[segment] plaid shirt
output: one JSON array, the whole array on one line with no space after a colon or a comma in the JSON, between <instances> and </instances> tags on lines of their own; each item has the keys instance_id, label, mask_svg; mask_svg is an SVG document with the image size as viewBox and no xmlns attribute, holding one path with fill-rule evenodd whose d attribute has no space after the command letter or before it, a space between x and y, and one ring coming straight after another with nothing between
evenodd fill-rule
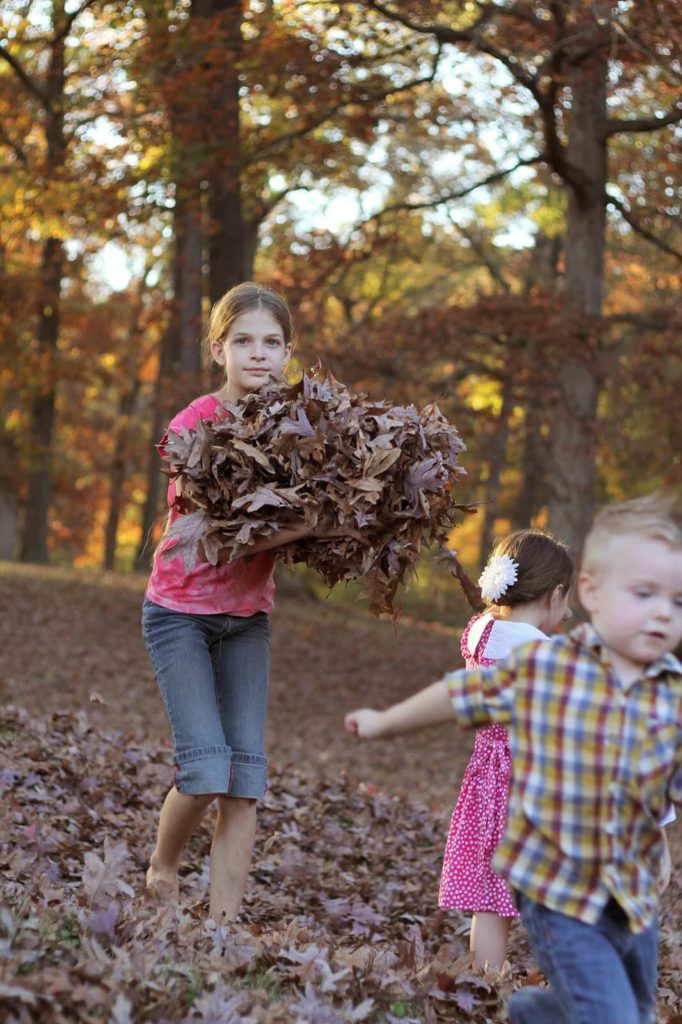
<instances>
[{"instance_id":1,"label":"plaid shirt","mask_svg":"<svg viewBox=\"0 0 682 1024\"><path fill-rule=\"evenodd\" d=\"M657 912L656 880L661 852L660 821L673 801L682 801L682 665L671 653L649 666L643 676L625 689L610 667L595 629L583 623L566 636L521 645L495 667L460 671L445 678L458 722L469 727L494 722L509 724L513 759L513 776L506 831L492 865L514 887L549 908L591 924L596 922L611 895L627 913L633 933L649 927Z\"/></svg>"}]
</instances>

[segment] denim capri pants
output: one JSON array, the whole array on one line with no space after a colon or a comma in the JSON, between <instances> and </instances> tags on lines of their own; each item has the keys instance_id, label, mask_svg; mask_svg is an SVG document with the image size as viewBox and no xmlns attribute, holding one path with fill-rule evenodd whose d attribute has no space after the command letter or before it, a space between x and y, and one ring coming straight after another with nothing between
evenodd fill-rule
<instances>
[{"instance_id":1,"label":"denim capri pants","mask_svg":"<svg viewBox=\"0 0 682 1024\"><path fill-rule=\"evenodd\" d=\"M246 618L224 614L188 614L167 609L145 598L142 613L143 635L170 721L174 740L175 786L179 792L192 795L213 794L252 799L262 799L267 785L267 761L263 751L269 675L269 618L263 611Z\"/></svg>"}]
</instances>

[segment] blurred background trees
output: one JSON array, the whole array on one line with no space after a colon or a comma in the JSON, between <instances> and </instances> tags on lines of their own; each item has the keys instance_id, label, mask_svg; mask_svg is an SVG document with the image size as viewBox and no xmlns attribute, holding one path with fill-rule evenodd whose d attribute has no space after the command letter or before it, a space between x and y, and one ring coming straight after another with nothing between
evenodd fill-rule
<instances>
[{"instance_id":1,"label":"blurred background trees","mask_svg":"<svg viewBox=\"0 0 682 1024\"><path fill-rule=\"evenodd\" d=\"M252 277L283 290L292 305L299 333L298 367L321 362L345 382L397 401L421 404L436 398L468 444L463 498L482 504L452 540L474 569L498 532L531 522L548 525L577 548L596 502L680 483L680 200L682 12L676 2L468 2L319 2L315 0L142 0L138 3L97 0L5 0L0 38L0 333L0 557L131 569L148 564L163 491L153 446L173 409L212 384L198 345L211 303L237 281Z\"/></svg>"}]
</instances>

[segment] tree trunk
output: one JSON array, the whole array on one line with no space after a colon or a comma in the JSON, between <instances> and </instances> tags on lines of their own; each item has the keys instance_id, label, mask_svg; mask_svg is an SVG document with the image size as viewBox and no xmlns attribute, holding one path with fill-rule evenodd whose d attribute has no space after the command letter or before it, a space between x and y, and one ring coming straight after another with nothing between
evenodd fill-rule
<instances>
[{"instance_id":1,"label":"tree trunk","mask_svg":"<svg viewBox=\"0 0 682 1024\"><path fill-rule=\"evenodd\" d=\"M56 356L59 330L59 315L63 258L61 242L51 237L45 244L42 271L41 306L38 318L39 379L37 383L38 390L31 403L28 436L30 461L28 470L24 520L21 547L21 560L27 562L44 563L48 562L48 519L52 474L52 452L55 418L56 395L55 391L56 369Z\"/></svg>"},{"instance_id":2,"label":"tree trunk","mask_svg":"<svg viewBox=\"0 0 682 1024\"><path fill-rule=\"evenodd\" d=\"M175 237L173 285L175 299L171 307L168 324L162 340L153 405L147 477L147 493L143 512L142 531L135 562L136 571L147 571L151 565L154 547L151 541L154 528L162 511L161 467L156 446L167 423L174 414L196 397L200 390L201 368L201 353L199 341L201 318L201 235L200 220L196 204L192 202L185 206L178 200L174 213L174 233Z\"/></svg>"},{"instance_id":3,"label":"tree trunk","mask_svg":"<svg viewBox=\"0 0 682 1024\"><path fill-rule=\"evenodd\" d=\"M537 404L531 400L526 404L525 411L524 438L523 451L521 459L521 483L511 516L513 529L526 529L547 501L547 481L550 476L548 452L548 439L543 433L543 427L546 427L548 417L545 403Z\"/></svg>"},{"instance_id":4,"label":"tree trunk","mask_svg":"<svg viewBox=\"0 0 682 1024\"><path fill-rule=\"evenodd\" d=\"M212 305L230 288L252 276L253 256L247 249L247 237L241 191L241 170L239 74L239 63L243 46L241 31L243 8L242 0L215 0L215 12L222 12L224 34L226 47L220 99L224 129L218 141L216 167L210 178L209 189L209 218L208 241L209 263L209 296Z\"/></svg>"},{"instance_id":5,"label":"tree trunk","mask_svg":"<svg viewBox=\"0 0 682 1024\"><path fill-rule=\"evenodd\" d=\"M153 557L153 548L152 537L154 528L161 512L161 481L159 455L155 446L160 438L163 427L164 419L160 397L163 378L159 372L155 386L150 443L148 451L146 494L141 526L141 534L134 565L136 571L145 572L150 569Z\"/></svg>"},{"instance_id":6,"label":"tree trunk","mask_svg":"<svg viewBox=\"0 0 682 1024\"><path fill-rule=\"evenodd\" d=\"M496 425L494 435L488 450L488 476L485 484L482 532L481 537L481 565L487 560L494 542L494 523L499 514L499 500L502 474L506 464L507 449L509 433L509 421L515 402L513 383L508 377L504 382L503 404Z\"/></svg>"},{"instance_id":7,"label":"tree trunk","mask_svg":"<svg viewBox=\"0 0 682 1024\"><path fill-rule=\"evenodd\" d=\"M202 131L202 110L178 98L171 88L168 100L168 111L172 136L178 152L175 208L173 218L174 247L173 254L173 298L167 327L162 339L153 404L147 476L147 490L142 522L142 530L135 561L135 570L148 571L153 557L152 535L163 509L161 465L156 447L164 428L173 415L197 396L201 388L201 348L204 236L201 181L208 174L207 144ZM221 6L214 0L193 0L190 11L190 20L213 16ZM201 49L190 53L182 52L175 58L181 74L187 59L202 60L205 55ZM151 30L155 30L153 6L147 5ZM167 79L172 82L173 67L169 66L165 72Z\"/></svg>"},{"instance_id":8,"label":"tree trunk","mask_svg":"<svg viewBox=\"0 0 682 1024\"><path fill-rule=\"evenodd\" d=\"M28 433L30 463L27 478L26 502L21 550L22 561L42 563L48 562L48 517L51 491L53 438L55 420L57 365L56 357L60 326L61 291L64 256L62 242L55 237L46 238L43 250L39 296L37 343L38 348L36 391L31 405ZM50 50L50 61L46 76L46 97L44 104L46 147L45 176L49 181L57 178L66 158L66 143L64 134L65 80L65 47L63 27L65 19L64 0L53 0L53 39Z\"/></svg>"},{"instance_id":9,"label":"tree trunk","mask_svg":"<svg viewBox=\"0 0 682 1024\"><path fill-rule=\"evenodd\" d=\"M18 456L14 439L10 433L0 428L0 560L13 561L17 556L18 501L17 489L18 473Z\"/></svg>"},{"instance_id":10,"label":"tree trunk","mask_svg":"<svg viewBox=\"0 0 682 1024\"><path fill-rule=\"evenodd\" d=\"M140 390L140 381L137 375L130 388L121 398L118 417L119 427L116 432L114 457L110 471L109 492L109 509L105 531L105 546L103 567L109 571L115 568L117 537L121 511L124 505L124 489L129 461L129 448L132 417Z\"/></svg>"},{"instance_id":11,"label":"tree trunk","mask_svg":"<svg viewBox=\"0 0 682 1024\"><path fill-rule=\"evenodd\" d=\"M549 459L552 416L553 410L548 410L545 393L532 386L527 393L523 402L525 415L521 457L520 461L521 481L511 515L512 529L525 529L548 503L547 482L550 476ZM559 261L563 244L561 236L550 237L539 231L535 237L524 285L524 291L527 299L533 290L538 289L550 294L555 294L559 303ZM533 349L528 352L529 357L540 360L542 355L533 344Z\"/></svg>"},{"instance_id":12,"label":"tree trunk","mask_svg":"<svg viewBox=\"0 0 682 1024\"><path fill-rule=\"evenodd\" d=\"M569 66L568 81L571 91L571 106L566 154L568 163L579 172L582 185L570 185L565 240L565 298L568 315L577 314L570 349L558 373L556 408L553 415L551 494L549 508L549 526L577 553L592 519L595 485L596 426L599 385L594 359L596 344L595 323L601 315L604 278L606 151L603 129L607 111L607 55L594 40L588 56L577 56Z\"/></svg>"}]
</instances>

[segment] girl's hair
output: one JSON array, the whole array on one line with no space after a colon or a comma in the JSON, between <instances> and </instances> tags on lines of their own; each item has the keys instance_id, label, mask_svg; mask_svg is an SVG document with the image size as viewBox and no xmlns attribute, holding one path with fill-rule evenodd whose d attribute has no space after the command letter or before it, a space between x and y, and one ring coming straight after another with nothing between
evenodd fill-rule
<instances>
[{"instance_id":1,"label":"girl's hair","mask_svg":"<svg viewBox=\"0 0 682 1024\"><path fill-rule=\"evenodd\" d=\"M517 563L517 579L501 596L488 602L488 606L513 606L537 600L560 585L567 594L573 585L575 570L573 560L566 546L547 532L533 527L512 533L498 542L493 550L493 556L507 555Z\"/></svg>"},{"instance_id":2,"label":"girl's hair","mask_svg":"<svg viewBox=\"0 0 682 1024\"><path fill-rule=\"evenodd\" d=\"M613 561L614 554L611 549L613 541L624 536L644 537L663 541L673 548L682 548L682 503L675 495L658 492L606 506L599 512L585 540L582 562L583 569L589 572L601 570Z\"/></svg>"},{"instance_id":3,"label":"girl's hair","mask_svg":"<svg viewBox=\"0 0 682 1024\"><path fill-rule=\"evenodd\" d=\"M231 289L215 303L211 310L205 343L210 357L211 355L211 343L223 341L234 320L244 313L257 309L262 309L268 312L281 327L286 345L292 344L293 326L290 312L285 299L272 290L252 282L244 282Z\"/></svg>"}]
</instances>

